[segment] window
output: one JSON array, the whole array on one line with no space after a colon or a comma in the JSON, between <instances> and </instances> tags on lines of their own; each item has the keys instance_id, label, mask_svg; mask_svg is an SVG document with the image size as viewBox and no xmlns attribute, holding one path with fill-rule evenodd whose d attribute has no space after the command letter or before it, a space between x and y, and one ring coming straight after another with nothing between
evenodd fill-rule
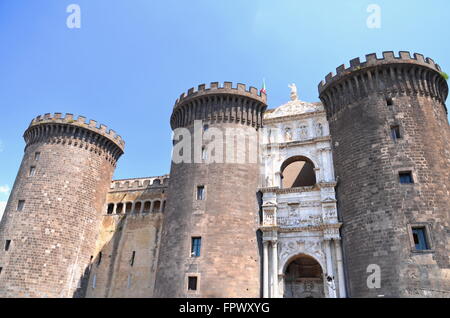
<instances>
[{"instance_id":1,"label":"window","mask_svg":"<svg viewBox=\"0 0 450 318\"><path fill-rule=\"evenodd\" d=\"M23 211L24 206L25 202L25 200L19 200L18 202L17 211Z\"/></svg>"},{"instance_id":2,"label":"window","mask_svg":"<svg viewBox=\"0 0 450 318\"><path fill-rule=\"evenodd\" d=\"M135 205L134 209L134 213L139 213L141 212L142 204L141 202L136 202Z\"/></svg>"},{"instance_id":3,"label":"window","mask_svg":"<svg viewBox=\"0 0 450 318\"><path fill-rule=\"evenodd\" d=\"M144 204L143 213L149 213L151 208L151 201L146 201Z\"/></svg>"},{"instance_id":4,"label":"window","mask_svg":"<svg viewBox=\"0 0 450 318\"><path fill-rule=\"evenodd\" d=\"M203 131L205 132L209 129L209 125L207 124L206 123L203 127Z\"/></svg>"},{"instance_id":5,"label":"window","mask_svg":"<svg viewBox=\"0 0 450 318\"><path fill-rule=\"evenodd\" d=\"M414 183L411 171L407 171L405 172L401 172L399 173L400 183L403 184L412 184Z\"/></svg>"},{"instance_id":6,"label":"window","mask_svg":"<svg viewBox=\"0 0 450 318\"><path fill-rule=\"evenodd\" d=\"M203 186L197 186L197 200L205 200L205 187Z\"/></svg>"},{"instance_id":7,"label":"window","mask_svg":"<svg viewBox=\"0 0 450 318\"><path fill-rule=\"evenodd\" d=\"M125 213L129 214L130 212L131 214L132 208L132 204L133 203L130 202L126 203L125 208Z\"/></svg>"},{"instance_id":8,"label":"window","mask_svg":"<svg viewBox=\"0 0 450 318\"><path fill-rule=\"evenodd\" d=\"M130 265L133 266L134 264L136 252L134 251L133 250L132 255L130 261Z\"/></svg>"},{"instance_id":9,"label":"window","mask_svg":"<svg viewBox=\"0 0 450 318\"><path fill-rule=\"evenodd\" d=\"M127 278L127 288L130 288L131 286L131 279L132 277L130 273Z\"/></svg>"},{"instance_id":10,"label":"window","mask_svg":"<svg viewBox=\"0 0 450 318\"><path fill-rule=\"evenodd\" d=\"M102 259L102 252L99 252L97 261L97 265L98 267L101 263Z\"/></svg>"},{"instance_id":11,"label":"window","mask_svg":"<svg viewBox=\"0 0 450 318\"><path fill-rule=\"evenodd\" d=\"M114 210L114 205L115 204L112 203L108 204L107 213L108 214L113 214Z\"/></svg>"},{"instance_id":12,"label":"window","mask_svg":"<svg viewBox=\"0 0 450 318\"><path fill-rule=\"evenodd\" d=\"M204 145L202 148L202 160L206 160L208 159L206 147Z\"/></svg>"},{"instance_id":13,"label":"window","mask_svg":"<svg viewBox=\"0 0 450 318\"><path fill-rule=\"evenodd\" d=\"M393 103L393 99L388 97L387 99L386 97L386 102L387 106L393 106L394 102Z\"/></svg>"},{"instance_id":14,"label":"window","mask_svg":"<svg viewBox=\"0 0 450 318\"><path fill-rule=\"evenodd\" d=\"M201 237L192 237L191 243L191 257L200 257L201 245Z\"/></svg>"},{"instance_id":15,"label":"window","mask_svg":"<svg viewBox=\"0 0 450 318\"><path fill-rule=\"evenodd\" d=\"M0 267L0 275L2 273L3 267Z\"/></svg>"},{"instance_id":16,"label":"window","mask_svg":"<svg viewBox=\"0 0 450 318\"><path fill-rule=\"evenodd\" d=\"M154 206L153 204L152 212L156 213L160 211L161 205L161 201L154 201Z\"/></svg>"},{"instance_id":17,"label":"window","mask_svg":"<svg viewBox=\"0 0 450 318\"><path fill-rule=\"evenodd\" d=\"M8 251L10 247L11 241L12 240L6 240L5 245L5 251Z\"/></svg>"},{"instance_id":18,"label":"window","mask_svg":"<svg viewBox=\"0 0 450 318\"><path fill-rule=\"evenodd\" d=\"M414 243L416 251L417 250L427 250L429 249L429 245L427 241L426 232L426 228L424 227L414 227L416 228L412 228L413 238Z\"/></svg>"},{"instance_id":19,"label":"window","mask_svg":"<svg viewBox=\"0 0 450 318\"><path fill-rule=\"evenodd\" d=\"M35 155L35 161L39 161L40 157L40 152L36 152Z\"/></svg>"},{"instance_id":20,"label":"window","mask_svg":"<svg viewBox=\"0 0 450 318\"><path fill-rule=\"evenodd\" d=\"M392 126L391 129L391 135L393 140L396 140L402 138L401 134L400 133L400 128L397 124L396 126Z\"/></svg>"},{"instance_id":21,"label":"window","mask_svg":"<svg viewBox=\"0 0 450 318\"><path fill-rule=\"evenodd\" d=\"M31 177L35 176L36 168L35 166L31 166L30 168L29 175Z\"/></svg>"},{"instance_id":22,"label":"window","mask_svg":"<svg viewBox=\"0 0 450 318\"><path fill-rule=\"evenodd\" d=\"M94 274L92 282L92 288L95 289L96 287L96 274Z\"/></svg>"},{"instance_id":23,"label":"window","mask_svg":"<svg viewBox=\"0 0 450 318\"><path fill-rule=\"evenodd\" d=\"M116 209L116 214L121 214L123 209L123 203L118 203Z\"/></svg>"},{"instance_id":24,"label":"window","mask_svg":"<svg viewBox=\"0 0 450 318\"><path fill-rule=\"evenodd\" d=\"M197 277L193 276L189 276L191 277L188 277L188 290L195 291L197 290Z\"/></svg>"}]
</instances>

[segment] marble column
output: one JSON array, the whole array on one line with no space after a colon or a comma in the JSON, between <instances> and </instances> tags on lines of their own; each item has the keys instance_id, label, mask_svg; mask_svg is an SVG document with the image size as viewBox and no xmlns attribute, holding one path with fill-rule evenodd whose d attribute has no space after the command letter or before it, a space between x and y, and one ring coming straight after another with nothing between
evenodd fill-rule
<instances>
[{"instance_id":1,"label":"marble column","mask_svg":"<svg viewBox=\"0 0 450 318\"><path fill-rule=\"evenodd\" d=\"M271 299L272 298L277 298L279 297L278 292L278 284L279 286L278 277L278 254L277 247L278 243L275 239L273 242L272 240L272 266L273 286L273 291Z\"/></svg>"},{"instance_id":2,"label":"marble column","mask_svg":"<svg viewBox=\"0 0 450 318\"><path fill-rule=\"evenodd\" d=\"M268 255L269 255L268 251L269 247L269 242L264 240L263 245L263 250L264 248L263 255L263 297L265 298L269 298L269 260Z\"/></svg>"},{"instance_id":3,"label":"marble column","mask_svg":"<svg viewBox=\"0 0 450 318\"><path fill-rule=\"evenodd\" d=\"M340 240L334 240L335 244L335 248L337 261L338 272L339 286L339 294L340 298L346 298L345 280L344 273L343 263L341 245Z\"/></svg>"},{"instance_id":4,"label":"marble column","mask_svg":"<svg viewBox=\"0 0 450 318\"><path fill-rule=\"evenodd\" d=\"M334 280L333 265L332 260L331 246L331 242L330 240L326 240L327 241L324 241L325 245L326 263L327 270L326 268L327 274L326 272L327 277L325 277L325 283L328 287L328 297L331 298L336 298L336 294ZM329 277L333 278L332 282L328 282L327 279Z\"/></svg>"},{"instance_id":5,"label":"marble column","mask_svg":"<svg viewBox=\"0 0 450 318\"><path fill-rule=\"evenodd\" d=\"M281 178L282 173L280 172L276 172L275 175L276 181L275 179L276 184L274 185L280 187L278 188L283 188L282 185L282 176Z\"/></svg>"}]
</instances>

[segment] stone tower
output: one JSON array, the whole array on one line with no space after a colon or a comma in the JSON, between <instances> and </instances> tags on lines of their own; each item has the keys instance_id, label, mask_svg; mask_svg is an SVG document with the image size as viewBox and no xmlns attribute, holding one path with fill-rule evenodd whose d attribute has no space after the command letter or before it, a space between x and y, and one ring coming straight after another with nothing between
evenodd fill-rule
<instances>
[{"instance_id":1,"label":"stone tower","mask_svg":"<svg viewBox=\"0 0 450 318\"><path fill-rule=\"evenodd\" d=\"M166 211L163 225L155 288L155 297L260 297L260 248L257 237L259 221L257 193L260 171L257 149L237 146L232 150L234 143L228 134L238 133L237 143L246 140L246 136L255 137L262 124L262 117L266 107L266 96L253 87L247 90L245 85L239 84L234 88L230 82L225 82L221 88L218 83L211 83L210 89L201 84L197 90L191 89L176 101L171 118L171 126L174 131L174 140L188 145L181 152L188 159L180 163L175 161L179 144L175 145L171 169ZM193 253L194 238L200 239L199 254ZM192 136L190 142L187 133ZM246 159L242 161L244 153Z\"/></svg>"},{"instance_id":2,"label":"stone tower","mask_svg":"<svg viewBox=\"0 0 450 318\"><path fill-rule=\"evenodd\" d=\"M350 67L339 66L336 75L329 74L319 86L320 98L325 106L330 126L333 145L334 161L337 179L338 210L343 223L342 231L344 255L349 293L349 297L430 297L450 297L450 248L448 231L450 206L450 133L445 103L448 93L448 86L439 66L431 59L416 54L412 58L408 52L401 52L398 58L391 52L385 52L379 60L375 54L367 55L364 63L357 58L350 61Z\"/></svg>"},{"instance_id":3,"label":"stone tower","mask_svg":"<svg viewBox=\"0 0 450 318\"><path fill-rule=\"evenodd\" d=\"M98 126L95 121L86 122L86 118L80 116L75 120L72 114L66 114L64 119L60 113L39 116L32 121L24 136L26 142L25 153L0 225L0 266L2 270L0 277L0 297L74 297L79 295L82 286L81 278L87 269L93 256L100 220L104 210L106 196L117 161L123 152L124 143L120 137L103 125Z\"/></svg>"}]
</instances>

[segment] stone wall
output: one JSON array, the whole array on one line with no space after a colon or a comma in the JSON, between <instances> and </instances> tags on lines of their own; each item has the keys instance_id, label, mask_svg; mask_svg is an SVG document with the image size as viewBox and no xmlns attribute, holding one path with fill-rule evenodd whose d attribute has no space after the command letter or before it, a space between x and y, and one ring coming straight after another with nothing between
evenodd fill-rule
<instances>
[{"instance_id":1,"label":"stone wall","mask_svg":"<svg viewBox=\"0 0 450 318\"><path fill-rule=\"evenodd\" d=\"M204 162L196 163L172 163L168 193L167 207L163 225L157 272L155 297L257 297L261 296L260 275L260 251L258 247L257 234L259 219L256 193L258 185L260 169L259 164L255 163ZM217 83L212 83L210 89L205 89L204 85L199 86L198 92L190 90L187 97L183 94L175 106L171 121L173 130L179 127L188 128L193 136L194 120L200 120L209 125L208 132L215 130L224 133L227 128L235 128L242 129L241 133L256 134L256 129L261 126L262 113L265 109L265 95L260 96L255 88L245 91L245 85L238 84L237 89L231 88L231 83L225 83L223 87L218 87ZM191 257L191 237L202 237L201 257ZM206 193L205 200L196 200L196 189L199 184L205 186ZM197 291L188 291L188 280L190 276L198 278ZM248 150L240 153L249 156ZM226 141L222 149L226 149Z\"/></svg>"},{"instance_id":2,"label":"stone wall","mask_svg":"<svg viewBox=\"0 0 450 318\"><path fill-rule=\"evenodd\" d=\"M75 122L71 114L62 119L60 114L48 115L33 120L24 137L27 143L23 159L0 225L0 265L3 269L0 278L0 297L73 297L82 296L82 278L93 254L107 192L117 160L123 152L123 143L121 139L117 139L112 131L106 132L106 127L97 128L95 122L85 123L84 116ZM6 240L12 240L8 252L3 249Z\"/></svg>"},{"instance_id":3,"label":"stone wall","mask_svg":"<svg viewBox=\"0 0 450 318\"><path fill-rule=\"evenodd\" d=\"M376 297L382 295L388 297L449 297L450 283L449 241L448 236L450 197L450 132L444 102L448 92L447 84L439 73L440 69L431 59L425 59L420 54L413 58L403 51L398 59L392 52L386 52L382 59L377 60L376 56L368 54L366 63L359 63L359 59L353 60L350 68L340 67L336 77L330 76L320 86L320 96L325 105L330 123L335 167L337 177L338 210L343 222L342 234L350 297ZM426 226L429 237L430 250L416 251L412 239L411 226ZM381 288L369 288L367 281L369 274L367 270L370 264L377 264L381 270ZM400 184L399 175L401 171L412 171L414 184ZM391 134L392 126L400 126L401 138L394 140Z\"/></svg>"},{"instance_id":4,"label":"stone wall","mask_svg":"<svg viewBox=\"0 0 450 318\"><path fill-rule=\"evenodd\" d=\"M103 215L102 224L96 246L95 258L92 260L86 294L87 298L149 298L153 296L155 275L160 237L161 225L165 204L165 193L167 188L168 176L157 178L145 178L128 180L114 181L107 197L107 205L112 204L123 204L124 208L119 214L116 209L112 212L106 208ZM132 210L125 210L127 203L132 205ZM144 205L149 202L150 210L144 209ZM141 202L141 209L136 203Z\"/></svg>"}]
</instances>

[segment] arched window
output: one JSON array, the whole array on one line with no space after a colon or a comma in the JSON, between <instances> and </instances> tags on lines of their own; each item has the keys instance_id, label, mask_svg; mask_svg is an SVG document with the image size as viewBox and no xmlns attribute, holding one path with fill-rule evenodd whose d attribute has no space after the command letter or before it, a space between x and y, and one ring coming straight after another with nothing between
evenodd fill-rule
<instances>
[{"instance_id":1,"label":"arched window","mask_svg":"<svg viewBox=\"0 0 450 318\"><path fill-rule=\"evenodd\" d=\"M159 212L161 206L161 202L159 201L154 201L153 210L152 212Z\"/></svg>"},{"instance_id":2,"label":"arched window","mask_svg":"<svg viewBox=\"0 0 450 318\"><path fill-rule=\"evenodd\" d=\"M136 202L135 204L134 213L140 213L142 207L142 203L140 202Z\"/></svg>"},{"instance_id":3,"label":"arched window","mask_svg":"<svg viewBox=\"0 0 450 318\"><path fill-rule=\"evenodd\" d=\"M131 213L132 209L132 204L131 202L127 202L125 206L125 213Z\"/></svg>"},{"instance_id":4,"label":"arched window","mask_svg":"<svg viewBox=\"0 0 450 318\"><path fill-rule=\"evenodd\" d=\"M282 176L282 188L289 188L310 186L314 186L316 183L316 178L314 169L314 165L311 160L305 157L301 156L297 156L290 158L284 162L281 168Z\"/></svg>"},{"instance_id":5,"label":"arched window","mask_svg":"<svg viewBox=\"0 0 450 318\"><path fill-rule=\"evenodd\" d=\"M151 205L151 201L146 201L144 204L143 214L144 213L149 213L150 211Z\"/></svg>"},{"instance_id":6,"label":"arched window","mask_svg":"<svg viewBox=\"0 0 450 318\"><path fill-rule=\"evenodd\" d=\"M123 212L123 203L119 203L117 204L116 213L119 214Z\"/></svg>"},{"instance_id":7,"label":"arched window","mask_svg":"<svg viewBox=\"0 0 450 318\"><path fill-rule=\"evenodd\" d=\"M114 205L115 204L112 203L108 204L107 210L107 214L112 214L114 211Z\"/></svg>"},{"instance_id":8,"label":"arched window","mask_svg":"<svg viewBox=\"0 0 450 318\"><path fill-rule=\"evenodd\" d=\"M153 185L160 185L161 183L160 179L155 179L152 184Z\"/></svg>"}]
</instances>

